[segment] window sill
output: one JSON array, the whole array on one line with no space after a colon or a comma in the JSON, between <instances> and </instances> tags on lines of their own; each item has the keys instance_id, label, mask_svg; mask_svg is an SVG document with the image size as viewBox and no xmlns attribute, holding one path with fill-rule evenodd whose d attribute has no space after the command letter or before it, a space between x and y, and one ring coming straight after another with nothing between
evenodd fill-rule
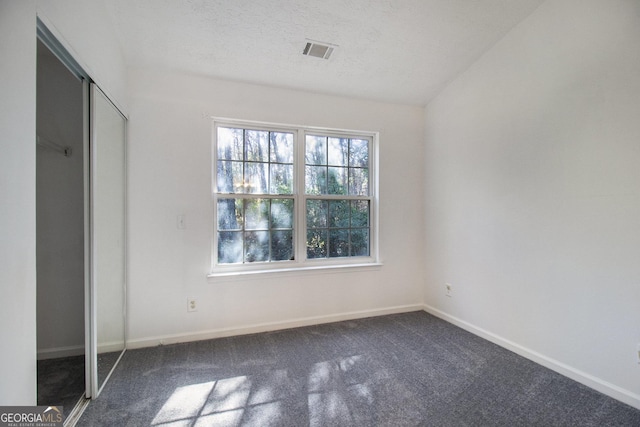
<instances>
[{"instance_id":1,"label":"window sill","mask_svg":"<svg viewBox=\"0 0 640 427\"><path fill-rule=\"evenodd\" d=\"M314 273L324 274L348 272L359 272L376 270L384 265L380 262L371 262L373 263L321 265L298 267L292 267L272 269L251 270L237 271L222 271L209 273L207 277L209 282L218 281L221 279L246 278L261 278L267 275L275 275L273 276L284 275L309 274Z\"/></svg>"}]
</instances>

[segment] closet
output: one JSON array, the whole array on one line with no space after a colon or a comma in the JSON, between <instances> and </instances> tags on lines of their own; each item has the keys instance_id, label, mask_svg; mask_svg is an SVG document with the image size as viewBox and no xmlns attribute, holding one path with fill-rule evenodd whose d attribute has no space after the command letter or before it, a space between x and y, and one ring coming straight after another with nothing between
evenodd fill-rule
<instances>
[{"instance_id":1,"label":"closet","mask_svg":"<svg viewBox=\"0 0 640 427\"><path fill-rule=\"evenodd\" d=\"M126 118L46 27L38 20L36 159L36 210L38 405L64 406L64 413L68 416L86 404L86 399L97 397L126 348Z\"/></svg>"},{"instance_id":2,"label":"closet","mask_svg":"<svg viewBox=\"0 0 640 427\"><path fill-rule=\"evenodd\" d=\"M84 202L83 97L83 83L72 75L42 42L38 42L37 72L36 199L37 313L38 376L38 404L50 404L63 405L67 414L84 394L85 389L84 252L85 239L84 226Z\"/></svg>"}]
</instances>

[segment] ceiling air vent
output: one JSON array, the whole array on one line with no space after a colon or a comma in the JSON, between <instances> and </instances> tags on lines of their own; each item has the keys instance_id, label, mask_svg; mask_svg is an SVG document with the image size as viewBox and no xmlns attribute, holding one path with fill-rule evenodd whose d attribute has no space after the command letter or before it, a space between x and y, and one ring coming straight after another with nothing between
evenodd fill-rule
<instances>
[{"instance_id":1,"label":"ceiling air vent","mask_svg":"<svg viewBox=\"0 0 640 427\"><path fill-rule=\"evenodd\" d=\"M312 41L308 40L302 54L309 56L325 59L329 59L337 45L322 42Z\"/></svg>"}]
</instances>

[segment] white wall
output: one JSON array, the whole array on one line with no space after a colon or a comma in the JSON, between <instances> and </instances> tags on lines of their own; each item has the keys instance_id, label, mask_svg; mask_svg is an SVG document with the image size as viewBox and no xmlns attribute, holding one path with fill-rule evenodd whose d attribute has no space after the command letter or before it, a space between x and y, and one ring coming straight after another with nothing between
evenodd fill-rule
<instances>
[{"instance_id":1,"label":"white wall","mask_svg":"<svg viewBox=\"0 0 640 427\"><path fill-rule=\"evenodd\" d=\"M37 342L39 359L84 354L84 205L83 142L83 102L82 83L43 45L39 44L37 64L37 135L61 146L71 147L73 153L68 157L59 152L38 145L36 158L37 290Z\"/></svg>"},{"instance_id":2,"label":"white wall","mask_svg":"<svg viewBox=\"0 0 640 427\"><path fill-rule=\"evenodd\" d=\"M35 143L36 125L36 13L41 13L47 22L54 27L56 34L61 35L81 63L87 66L102 86L125 106L126 74L117 41L110 31L104 5L98 1L86 2L75 0L38 1L28 0L0 0L0 53L3 59L0 63L0 121L2 152L0 159L0 188L2 200L0 215L2 234L0 249L2 264L0 271L0 300L4 303L0 315L0 341L3 349L0 354L0 405L32 405L36 403L36 254L35 183L36 149Z\"/></svg>"},{"instance_id":3,"label":"white wall","mask_svg":"<svg viewBox=\"0 0 640 427\"><path fill-rule=\"evenodd\" d=\"M628 403L640 408L640 368L636 347L640 341L640 49L640 2L621 0L548 0L430 103L426 112L426 174L427 278L425 298L430 310L513 348ZM444 282L453 284L453 297L445 297Z\"/></svg>"},{"instance_id":4,"label":"white wall","mask_svg":"<svg viewBox=\"0 0 640 427\"><path fill-rule=\"evenodd\" d=\"M104 0L37 0L37 12L38 16L97 84L122 111L127 112L127 86L125 61Z\"/></svg>"},{"instance_id":5,"label":"white wall","mask_svg":"<svg viewBox=\"0 0 640 427\"><path fill-rule=\"evenodd\" d=\"M155 345L161 340L167 342L216 336L224 333L253 331L383 312L387 310L418 308L422 302L423 260L423 215L420 198L423 175L423 109L348 99L176 74L164 74L145 69L130 74L131 98L129 138L129 347ZM385 266L365 272L304 273L241 278L232 280L206 279L210 269L212 227L211 176L211 115L221 117L375 131L380 131L380 253ZM187 297L198 298L198 312L187 313ZM186 214L186 230L177 229L178 214Z\"/></svg>"},{"instance_id":6,"label":"white wall","mask_svg":"<svg viewBox=\"0 0 640 427\"><path fill-rule=\"evenodd\" d=\"M35 5L33 1L21 1L3 0L0 4L0 74L0 138L2 154L0 158L0 220L1 227L0 256L2 263L0 270L0 300L3 304L0 314L0 341L3 349L0 353L0 405L35 405L36 361L36 338L35 334L36 304L35 199L35 138L36 54Z\"/></svg>"}]
</instances>

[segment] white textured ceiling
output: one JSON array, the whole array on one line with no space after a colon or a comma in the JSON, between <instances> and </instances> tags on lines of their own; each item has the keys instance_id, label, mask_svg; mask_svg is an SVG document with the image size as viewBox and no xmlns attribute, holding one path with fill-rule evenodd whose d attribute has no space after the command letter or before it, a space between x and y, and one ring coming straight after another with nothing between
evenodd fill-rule
<instances>
[{"instance_id":1,"label":"white textured ceiling","mask_svg":"<svg viewBox=\"0 0 640 427\"><path fill-rule=\"evenodd\" d=\"M468 67L490 47L545 0L105 0L115 22L127 63L134 67L158 67L227 79L391 102L424 105L445 85ZM326 60L301 55L307 38L340 45L330 59Z\"/></svg>"}]
</instances>

